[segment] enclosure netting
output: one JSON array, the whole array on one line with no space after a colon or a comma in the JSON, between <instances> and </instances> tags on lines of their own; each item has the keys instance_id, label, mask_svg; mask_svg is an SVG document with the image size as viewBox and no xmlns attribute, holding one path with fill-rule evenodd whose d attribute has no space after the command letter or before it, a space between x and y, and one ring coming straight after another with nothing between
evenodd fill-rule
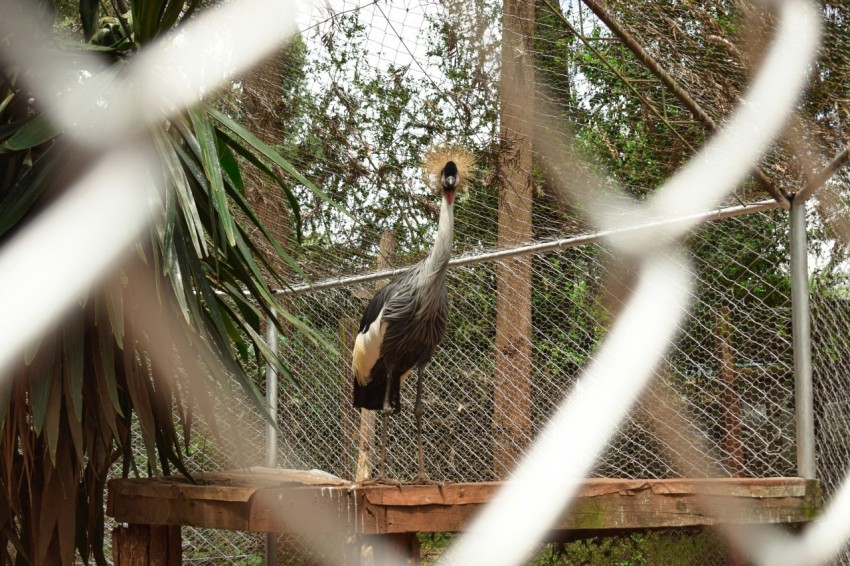
<instances>
[{"instance_id":1,"label":"enclosure netting","mask_svg":"<svg viewBox=\"0 0 850 566\"><path fill-rule=\"evenodd\" d=\"M704 115L721 125L737 103L770 35L771 17L742 2L589 2L597 12L578 2L536 1L533 20L507 22L531 35L530 51L502 54L502 4L490 0L333 1L304 18L302 34L220 96L223 107L260 134L341 207L336 208L301 187L300 236L284 193L247 178L247 192L262 218L304 272L272 258L286 285L339 279L385 267L406 267L427 253L436 228L437 198L425 185L418 167L424 151L438 143L456 143L475 153L479 171L468 195L457 200L454 256L474 257L499 248L498 224L510 221L512 210L499 207L506 150L502 121L500 73L505 55L523 59L541 90L533 120L570 131L574 146L598 177L643 200L711 137L711 126L657 79L597 15L604 10L668 72ZM784 211L767 211L710 223L688 239L689 267L698 280L689 314L658 375L677 394L673 406L662 397L645 394L599 459L593 476L625 478L666 478L679 476L681 444L697 439L709 448L713 474L751 477L796 475L787 219ZM449 270L451 309L447 336L425 374L425 466L433 479L470 482L500 479L494 460L494 437L516 444L507 464L514 464L573 385L602 340L632 276L600 243L530 254L530 278L518 292L530 303L529 347L517 355L515 372L530 371L528 395L494 399L497 336L504 331L495 311L502 273L517 261L486 261ZM281 378L279 467L319 469L353 479L360 417L351 407L350 347L359 318L376 285L335 282L331 288L287 295L283 305L339 350L338 356L293 326L281 337L281 356L292 374ZM844 6L824 3L826 34L817 73L786 138L769 153L752 181L744 184L726 205L752 203L798 189L839 150L846 139L850 43ZM818 472L828 497L849 465L850 390L847 293L842 252L833 242L829 224L814 223L812 260L816 283L813 304ZM594 231L564 197L535 148L530 172L531 224L524 227L525 243L552 241ZM194 471L232 467L231 449L238 444L244 466L262 464L265 425L256 407L238 406L239 420L222 419L217 439L199 427L190 462ZM392 477L410 478L416 471L412 378L402 388L403 413L391 418L387 469ZM213 549L196 559L216 563L259 552L260 536L186 529L186 546ZM657 416L661 410L673 411L689 423L674 443ZM505 431L493 414L525 414L530 422ZM829 185L840 196L847 180L838 176ZM382 235L391 233L394 246L379 250ZM236 421L241 431L236 441L226 428ZM834 223L835 207L821 217Z\"/></svg>"}]
</instances>

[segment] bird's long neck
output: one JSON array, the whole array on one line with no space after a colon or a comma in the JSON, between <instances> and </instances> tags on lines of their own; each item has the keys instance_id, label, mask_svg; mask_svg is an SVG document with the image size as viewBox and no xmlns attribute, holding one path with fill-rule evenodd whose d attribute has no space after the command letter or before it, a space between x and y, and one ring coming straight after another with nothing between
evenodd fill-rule
<instances>
[{"instance_id":1,"label":"bird's long neck","mask_svg":"<svg viewBox=\"0 0 850 566\"><path fill-rule=\"evenodd\" d=\"M454 224L453 213L454 204L448 202L448 198L444 195L442 199L438 229L433 248L426 260L421 275L420 286L436 289L445 277L448 262L450 258L452 249Z\"/></svg>"}]
</instances>

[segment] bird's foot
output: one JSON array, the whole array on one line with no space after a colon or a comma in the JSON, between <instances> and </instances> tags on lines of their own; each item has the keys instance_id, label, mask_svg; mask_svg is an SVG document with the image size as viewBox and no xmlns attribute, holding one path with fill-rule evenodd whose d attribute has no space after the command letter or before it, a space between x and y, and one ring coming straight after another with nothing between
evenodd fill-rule
<instances>
[{"instance_id":1,"label":"bird's foot","mask_svg":"<svg viewBox=\"0 0 850 566\"><path fill-rule=\"evenodd\" d=\"M417 475L408 482L407 483L411 485L431 485L444 486L445 482L440 481L436 480L432 480L424 471L420 471Z\"/></svg>"},{"instance_id":2,"label":"bird's foot","mask_svg":"<svg viewBox=\"0 0 850 566\"><path fill-rule=\"evenodd\" d=\"M378 477L358 482L358 485L363 487L368 486L382 485L399 486L403 483L396 479L385 477L387 476L378 476Z\"/></svg>"}]
</instances>

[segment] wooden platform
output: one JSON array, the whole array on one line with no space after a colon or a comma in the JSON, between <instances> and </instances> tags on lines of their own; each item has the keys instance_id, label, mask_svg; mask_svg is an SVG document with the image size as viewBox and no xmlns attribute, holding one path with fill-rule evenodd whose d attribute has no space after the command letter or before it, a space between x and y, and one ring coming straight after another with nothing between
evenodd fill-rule
<instances>
[{"instance_id":1,"label":"wooden platform","mask_svg":"<svg viewBox=\"0 0 850 566\"><path fill-rule=\"evenodd\" d=\"M109 481L107 513L118 521L133 524L182 525L257 532L316 531L344 531L354 534L460 531L500 487L501 483L447 484L443 486L415 485L358 487L343 481L302 472L255 468L244 472L206 474L194 485L183 479L119 479ZM585 479L576 500L560 519L554 530L592 529L597 530L700 526L717 524L718 510L736 509L741 513L730 520L740 523L799 523L812 520L821 505L816 481L795 478L763 478L759 479L689 479L653 480ZM324 520L318 525L308 521L295 525L280 511L281 506L292 507L301 504L321 513Z\"/></svg>"},{"instance_id":2,"label":"wooden platform","mask_svg":"<svg viewBox=\"0 0 850 566\"><path fill-rule=\"evenodd\" d=\"M192 526L245 531L314 534L341 532L349 535L388 535L423 532L461 531L499 488L501 483L382 486L359 486L319 473L254 468L241 472L205 474L194 485L183 479L110 480L108 487L107 513L120 523L133 525ZM725 523L803 523L812 520L822 506L817 481L795 478L768 478L760 479L691 479L653 480L585 479L576 500L563 514L552 531L602 534L606 531L703 526Z\"/></svg>"}]
</instances>

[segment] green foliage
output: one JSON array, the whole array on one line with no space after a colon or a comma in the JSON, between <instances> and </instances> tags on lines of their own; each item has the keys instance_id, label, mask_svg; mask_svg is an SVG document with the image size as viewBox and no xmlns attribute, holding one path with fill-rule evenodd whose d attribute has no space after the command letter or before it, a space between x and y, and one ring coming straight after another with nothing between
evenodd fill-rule
<instances>
[{"instance_id":1,"label":"green foliage","mask_svg":"<svg viewBox=\"0 0 850 566\"><path fill-rule=\"evenodd\" d=\"M273 354L263 338L262 321L280 308L263 273L274 273L248 229L258 232L296 272L299 267L267 230L246 200L239 161L269 177L289 201L296 237L300 237L300 211L296 188L334 206L328 197L274 150L226 114L207 104L201 104L149 129L146 135L160 158L161 207L119 271L84 296L59 327L31 347L0 397L0 484L4 511L0 512L0 549L13 545L21 562L72 564L76 547L83 560L103 564L103 497L107 473L114 462L123 460L123 469L155 475L185 472L181 451L191 445L191 412L196 405L213 422L207 399L210 392L229 389L234 381L264 411L252 369L269 362L286 377L288 368ZM61 134L35 104L38 99L21 80L30 70L3 66L0 95L0 239L9 240L53 201L93 159ZM116 67L162 35L187 20L201 1L153 0L105 3L79 0L45 8L46 21L59 12L53 31L46 27L43 39L68 53L61 60L71 73L77 71L75 51L95 49ZM314 343L328 345L325 338L285 312L281 315L290 325ZM139 463L130 448L131 430L141 432L147 456ZM54 41L53 32L78 34L78 42ZM13 33L1 39L5 46L20 39ZM109 100L106 89L99 104L108 110Z\"/></svg>"},{"instance_id":2,"label":"green foliage","mask_svg":"<svg viewBox=\"0 0 850 566\"><path fill-rule=\"evenodd\" d=\"M700 234L691 238L691 249L705 267L700 273L700 279L705 289L706 300L716 305L725 303L729 306L758 302L771 307L788 306L790 299L790 279L787 268L789 254L786 215L781 212L762 215L751 215L744 221L715 222L706 226Z\"/></svg>"},{"instance_id":3,"label":"green foliage","mask_svg":"<svg viewBox=\"0 0 850 566\"><path fill-rule=\"evenodd\" d=\"M286 48L293 61L282 70L279 84L287 102L282 110L292 124L278 149L300 172L320 186L346 211L356 211L356 225L339 210L317 201L314 192L297 189L299 198L313 202L310 215L304 219L303 263L322 262L330 252L341 261L340 270L354 271L372 268L379 234L394 229L401 258L419 257L433 235L437 198L421 180L419 164L427 149L436 143L449 142L464 145L475 151L484 172L490 160L487 149L474 140L492 138L497 124L497 101L492 95L494 75L475 70L483 57L491 67L499 46L491 35L481 38L480 21L491 22L496 3L480 1L470 3L446 2L446 11L427 15L423 40L428 43L427 63L420 61L377 68L367 53L367 29L357 11L338 14L329 29L318 30L308 41L323 47L307 54L300 38ZM492 243L497 194L482 175L457 208L459 239L466 242ZM428 65L429 77L417 72L422 64ZM475 19L479 12L488 12L483 20ZM454 42L451 50L444 47L447 41ZM438 85L432 77L442 77Z\"/></svg>"},{"instance_id":4,"label":"green foliage","mask_svg":"<svg viewBox=\"0 0 850 566\"><path fill-rule=\"evenodd\" d=\"M676 566L695 566L722 563L726 560L726 548L722 540L710 531L697 529L683 529L674 531L662 531L607 537L595 537L567 543L552 543L544 545L542 551L528 563L532 566L648 566L655 565ZM435 564L457 535L451 533L419 533L419 539L423 564Z\"/></svg>"}]
</instances>

